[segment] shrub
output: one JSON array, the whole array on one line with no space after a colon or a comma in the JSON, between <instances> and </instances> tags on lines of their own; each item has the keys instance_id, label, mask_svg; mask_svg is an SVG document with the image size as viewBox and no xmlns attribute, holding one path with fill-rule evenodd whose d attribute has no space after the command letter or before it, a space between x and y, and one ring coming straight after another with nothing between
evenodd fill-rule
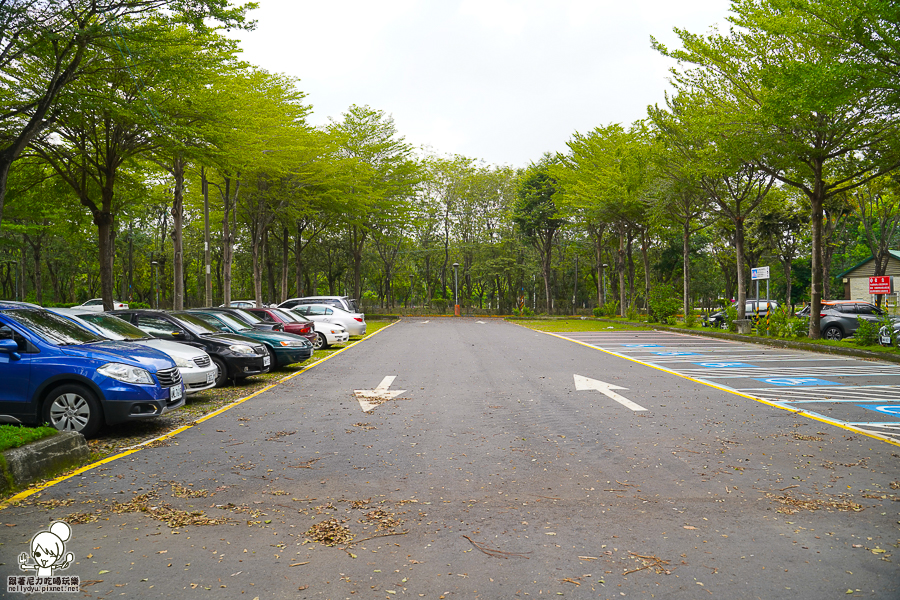
<instances>
[{"instance_id":1,"label":"shrub","mask_svg":"<svg viewBox=\"0 0 900 600\"><path fill-rule=\"evenodd\" d=\"M603 312L602 308L598 306L593 308L592 311L593 316L598 318L602 316Z\"/></svg>"},{"instance_id":2,"label":"shrub","mask_svg":"<svg viewBox=\"0 0 900 600\"><path fill-rule=\"evenodd\" d=\"M733 306L729 306L725 308L725 321L726 327L728 331L733 333L737 331L737 327L736 322L738 319L738 312L737 307Z\"/></svg>"},{"instance_id":3,"label":"shrub","mask_svg":"<svg viewBox=\"0 0 900 600\"><path fill-rule=\"evenodd\" d=\"M791 307L788 305L783 305L769 312L770 335L778 337L787 337L793 335L790 327L791 317Z\"/></svg>"},{"instance_id":4,"label":"shrub","mask_svg":"<svg viewBox=\"0 0 900 600\"><path fill-rule=\"evenodd\" d=\"M793 337L806 337L808 334L809 324L809 320L799 317L791 318L788 324L790 335Z\"/></svg>"},{"instance_id":5,"label":"shrub","mask_svg":"<svg viewBox=\"0 0 900 600\"><path fill-rule=\"evenodd\" d=\"M434 297L431 301L432 307L441 313L444 313L447 309L448 305L449 305L447 300L441 297Z\"/></svg>"},{"instance_id":6,"label":"shrub","mask_svg":"<svg viewBox=\"0 0 900 600\"><path fill-rule=\"evenodd\" d=\"M880 325L878 321L868 320L861 316L857 316L858 326L856 333L854 335L854 343L859 346L869 346L877 344L878 336Z\"/></svg>"},{"instance_id":7,"label":"shrub","mask_svg":"<svg viewBox=\"0 0 900 600\"><path fill-rule=\"evenodd\" d=\"M521 309L521 315L526 317L530 317L534 316L534 313L531 308L530 308L526 306Z\"/></svg>"},{"instance_id":8,"label":"shrub","mask_svg":"<svg viewBox=\"0 0 900 600\"><path fill-rule=\"evenodd\" d=\"M611 318L617 316L618 312L619 302L616 300L611 300L602 305L601 311L604 317Z\"/></svg>"},{"instance_id":9,"label":"shrub","mask_svg":"<svg viewBox=\"0 0 900 600\"><path fill-rule=\"evenodd\" d=\"M684 317L684 325L689 328L694 327L697 323L697 316L693 309L694 308L689 307L688 313Z\"/></svg>"},{"instance_id":10,"label":"shrub","mask_svg":"<svg viewBox=\"0 0 900 600\"><path fill-rule=\"evenodd\" d=\"M640 320L639 316L640 314L636 307L633 304L626 309L626 319L632 321L636 321Z\"/></svg>"},{"instance_id":11,"label":"shrub","mask_svg":"<svg viewBox=\"0 0 900 600\"><path fill-rule=\"evenodd\" d=\"M652 319L662 323L668 322L668 318L677 314L681 307L681 300L676 294L671 285L662 284L658 284L651 289L649 296L649 302L650 314Z\"/></svg>"},{"instance_id":12,"label":"shrub","mask_svg":"<svg viewBox=\"0 0 900 600\"><path fill-rule=\"evenodd\" d=\"M677 321L676 317L673 315L666 318L666 324L673 326L677 325Z\"/></svg>"}]
</instances>

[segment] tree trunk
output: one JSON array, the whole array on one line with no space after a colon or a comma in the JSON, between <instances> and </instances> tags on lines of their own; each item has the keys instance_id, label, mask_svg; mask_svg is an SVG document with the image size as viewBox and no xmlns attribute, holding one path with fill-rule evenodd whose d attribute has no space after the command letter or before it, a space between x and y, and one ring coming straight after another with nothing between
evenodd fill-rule
<instances>
[{"instance_id":1,"label":"tree trunk","mask_svg":"<svg viewBox=\"0 0 900 600\"><path fill-rule=\"evenodd\" d=\"M815 170L816 180L813 187L813 193L810 198L811 210L811 244L812 248L811 281L811 298L810 317L808 335L810 339L820 339L820 314L821 308L823 275L822 246L822 228L824 197L824 189L821 177L821 161L818 161Z\"/></svg>"},{"instance_id":2,"label":"tree trunk","mask_svg":"<svg viewBox=\"0 0 900 600\"><path fill-rule=\"evenodd\" d=\"M683 223L683 308L685 317L687 316L690 308L690 219L685 219Z\"/></svg>"},{"instance_id":3,"label":"tree trunk","mask_svg":"<svg viewBox=\"0 0 900 600\"><path fill-rule=\"evenodd\" d=\"M209 191L208 181L206 177L205 167L201 167L201 179L202 193L204 200L204 260L205 282L205 297L204 306L208 307L213 305L212 296L212 276L211 271L210 238Z\"/></svg>"},{"instance_id":4,"label":"tree trunk","mask_svg":"<svg viewBox=\"0 0 900 600\"><path fill-rule=\"evenodd\" d=\"M183 224L184 216L183 203L184 181L184 166L183 159L179 156L174 159L173 163L172 172L174 179L173 204L171 213L173 217L173 230L172 235L174 251L173 264L173 310L183 310L184 306L183 242Z\"/></svg>"},{"instance_id":5,"label":"tree trunk","mask_svg":"<svg viewBox=\"0 0 900 600\"><path fill-rule=\"evenodd\" d=\"M290 249L289 242L289 232L287 227L283 227L282 252L282 265L280 290L281 288L279 304L285 302L288 298L289 290L288 286L289 276L289 253Z\"/></svg>"},{"instance_id":6,"label":"tree trunk","mask_svg":"<svg viewBox=\"0 0 900 600\"><path fill-rule=\"evenodd\" d=\"M738 288L737 301L738 319L743 319L747 316L745 315L746 301L746 289L744 274L744 222L742 218L735 220L735 238L736 260L737 288Z\"/></svg>"},{"instance_id":7,"label":"tree trunk","mask_svg":"<svg viewBox=\"0 0 900 600\"><path fill-rule=\"evenodd\" d=\"M240 182L238 178L235 183L234 198L231 195L231 177L225 177L224 205L223 224L223 263L222 267L223 275L223 302L226 307L230 306L231 296L233 252L233 235L231 221L235 211L236 200L239 192Z\"/></svg>"},{"instance_id":8,"label":"tree trunk","mask_svg":"<svg viewBox=\"0 0 900 600\"><path fill-rule=\"evenodd\" d=\"M625 316L626 312L626 300L625 273L626 251L625 252L626 239L625 230L624 226L620 226L619 231L619 245L616 257L616 267L618 275L619 283L620 311L620 316Z\"/></svg>"}]
</instances>

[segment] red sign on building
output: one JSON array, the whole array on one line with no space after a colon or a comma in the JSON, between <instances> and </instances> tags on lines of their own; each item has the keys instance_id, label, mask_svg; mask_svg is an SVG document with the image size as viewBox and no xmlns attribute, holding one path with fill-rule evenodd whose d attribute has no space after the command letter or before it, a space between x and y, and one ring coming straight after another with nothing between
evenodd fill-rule
<instances>
[{"instance_id":1,"label":"red sign on building","mask_svg":"<svg viewBox=\"0 0 900 600\"><path fill-rule=\"evenodd\" d=\"M889 276L880 276L878 277L869 277L869 294L876 295L892 294L894 292L893 285L893 277Z\"/></svg>"}]
</instances>

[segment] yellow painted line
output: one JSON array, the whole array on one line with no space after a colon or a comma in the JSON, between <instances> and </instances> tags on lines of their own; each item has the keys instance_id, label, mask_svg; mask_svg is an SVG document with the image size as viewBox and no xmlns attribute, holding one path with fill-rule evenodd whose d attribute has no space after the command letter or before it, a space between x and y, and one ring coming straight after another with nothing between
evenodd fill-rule
<instances>
[{"instance_id":1,"label":"yellow painted line","mask_svg":"<svg viewBox=\"0 0 900 600\"><path fill-rule=\"evenodd\" d=\"M787 411L817 421L843 429L900 447L900 442L891 438L857 428L847 424L835 421L797 409L789 408L773 402L747 394L703 380L694 378L684 374L621 354L554 333L529 328L522 326L530 330L539 332L587 347L595 350L673 375L708 387L756 401L765 405Z\"/></svg>"},{"instance_id":2,"label":"yellow painted line","mask_svg":"<svg viewBox=\"0 0 900 600\"><path fill-rule=\"evenodd\" d=\"M142 450L150 444L171 438L193 427L225 412L303 373L366 340L395 324L398 320L335 352L247 396L229 404L190 423L158 437L146 441L119 453L82 467L51 480L31 487L15 495L0 503L0 510L19 502L32 495L64 481L100 466L130 455Z\"/></svg>"}]
</instances>

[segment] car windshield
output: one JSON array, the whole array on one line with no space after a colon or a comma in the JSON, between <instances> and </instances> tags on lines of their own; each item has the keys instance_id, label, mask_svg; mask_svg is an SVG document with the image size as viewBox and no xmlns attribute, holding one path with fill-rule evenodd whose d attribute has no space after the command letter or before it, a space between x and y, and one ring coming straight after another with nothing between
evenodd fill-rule
<instances>
[{"instance_id":1,"label":"car windshield","mask_svg":"<svg viewBox=\"0 0 900 600\"><path fill-rule=\"evenodd\" d=\"M175 313L170 315L177 321L179 325L196 335L206 335L220 333L220 328L212 326L208 323L194 314L184 313Z\"/></svg>"},{"instance_id":2,"label":"car windshield","mask_svg":"<svg viewBox=\"0 0 900 600\"><path fill-rule=\"evenodd\" d=\"M274 309L270 309L270 312L276 315L286 322L306 322L306 320L298 317L300 316L289 310Z\"/></svg>"},{"instance_id":3,"label":"car windshield","mask_svg":"<svg viewBox=\"0 0 900 600\"><path fill-rule=\"evenodd\" d=\"M44 310L24 309L15 309L5 313L48 342L57 345L77 345L93 343L104 341L104 338L86 330L74 322Z\"/></svg>"},{"instance_id":4,"label":"car windshield","mask_svg":"<svg viewBox=\"0 0 900 600\"><path fill-rule=\"evenodd\" d=\"M245 324L225 313L216 313L213 315L201 313L197 313L196 316L213 326L221 329L225 329L229 328L234 331L246 331L250 328Z\"/></svg>"},{"instance_id":5,"label":"car windshield","mask_svg":"<svg viewBox=\"0 0 900 600\"><path fill-rule=\"evenodd\" d=\"M103 336L111 339L135 341L152 339L145 332L128 322L118 317L101 313L92 313L77 316L79 318L89 323L99 330Z\"/></svg>"},{"instance_id":6,"label":"car windshield","mask_svg":"<svg viewBox=\"0 0 900 600\"><path fill-rule=\"evenodd\" d=\"M234 320L240 321L247 325L253 326L252 325L263 322L261 318L254 314L242 309L237 309L224 313L217 313L226 315L230 317Z\"/></svg>"}]
</instances>

